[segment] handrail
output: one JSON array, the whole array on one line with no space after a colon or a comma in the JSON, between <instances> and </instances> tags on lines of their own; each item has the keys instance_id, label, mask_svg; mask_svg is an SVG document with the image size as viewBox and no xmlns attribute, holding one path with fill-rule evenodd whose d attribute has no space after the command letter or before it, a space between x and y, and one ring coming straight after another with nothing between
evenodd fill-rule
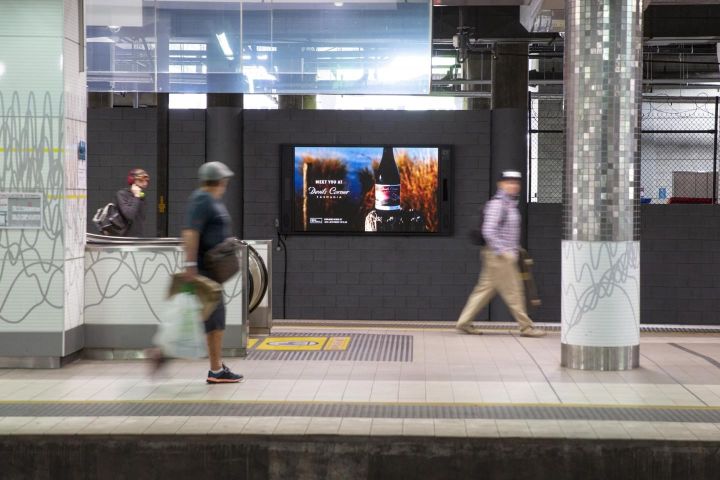
<instances>
[{"instance_id":1,"label":"handrail","mask_svg":"<svg viewBox=\"0 0 720 480\"><path fill-rule=\"evenodd\" d=\"M129 237L120 237L92 234L87 232L86 237L87 244L92 245L160 245L173 246L182 245L182 239L177 237L155 238Z\"/></svg>"}]
</instances>

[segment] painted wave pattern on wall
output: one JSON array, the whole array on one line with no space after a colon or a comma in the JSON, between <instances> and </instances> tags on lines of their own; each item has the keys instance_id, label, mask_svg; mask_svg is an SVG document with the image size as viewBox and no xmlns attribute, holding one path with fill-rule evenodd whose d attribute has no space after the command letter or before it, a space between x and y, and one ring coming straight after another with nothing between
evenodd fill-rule
<instances>
[{"instance_id":1,"label":"painted wave pattern on wall","mask_svg":"<svg viewBox=\"0 0 720 480\"><path fill-rule=\"evenodd\" d=\"M181 248L171 249L165 250L146 250L140 249L133 251L106 250L87 250L85 258L85 321L89 324L155 324L161 322L171 275L182 270L184 255ZM242 277L238 275L223 284L225 301L228 313L227 324L242 324Z\"/></svg>"},{"instance_id":2,"label":"painted wave pattern on wall","mask_svg":"<svg viewBox=\"0 0 720 480\"><path fill-rule=\"evenodd\" d=\"M639 303L640 277L640 243L635 241L604 242L562 241L562 342L566 344L588 346L622 346L637 345L639 341L640 307Z\"/></svg>"},{"instance_id":3,"label":"painted wave pattern on wall","mask_svg":"<svg viewBox=\"0 0 720 480\"><path fill-rule=\"evenodd\" d=\"M62 94L58 100L48 92L41 94L29 93L26 97L14 92L9 94L0 92L0 154L3 158L0 185L0 192L43 192L43 228L39 230L0 230L0 331L58 331L63 329L64 286L64 271L65 255L63 241L64 214L63 121L64 116Z\"/></svg>"}]
</instances>

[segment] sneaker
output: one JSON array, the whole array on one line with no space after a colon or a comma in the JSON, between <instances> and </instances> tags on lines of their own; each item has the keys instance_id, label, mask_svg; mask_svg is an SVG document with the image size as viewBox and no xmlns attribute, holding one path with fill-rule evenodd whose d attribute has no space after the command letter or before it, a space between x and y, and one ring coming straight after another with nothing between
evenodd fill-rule
<instances>
[{"instance_id":1,"label":"sneaker","mask_svg":"<svg viewBox=\"0 0 720 480\"><path fill-rule=\"evenodd\" d=\"M530 327L523 330L521 330L520 335L524 337L538 338L546 336L546 332L542 330L537 329L537 328Z\"/></svg>"},{"instance_id":2,"label":"sneaker","mask_svg":"<svg viewBox=\"0 0 720 480\"><path fill-rule=\"evenodd\" d=\"M476 327L468 326L464 326L466 327L455 327L458 332L458 333L475 335L481 335L483 334L482 330Z\"/></svg>"},{"instance_id":3,"label":"sneaker","mask_svg":"<svg viewBox=\"0 0 720 480\"><path fill-rule=\"evenodd\" d=\"M221 371L217 373L213 373L212 371L208 371L207 383L210 384L233 383L239 383L244 379L243 375L234 373L227 367L223 363L223 367Z\"/></svg>"}]
</instances>

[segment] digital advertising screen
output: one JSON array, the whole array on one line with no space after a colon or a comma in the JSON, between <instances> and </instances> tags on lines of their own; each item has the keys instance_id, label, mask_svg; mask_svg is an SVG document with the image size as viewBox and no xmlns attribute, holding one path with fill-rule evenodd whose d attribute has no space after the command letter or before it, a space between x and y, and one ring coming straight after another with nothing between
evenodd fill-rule
<instances>
[{"instance_id":1,"label":"digital advertising screen","mask_svg":"<svg viewBox=\"0 0 720 480\"><path fill-rule=\"evenodd\" d=\"M283 192L283 197L291 202L291 221L291 231L297 233L398 234L441 234L448 228L441 220L444 205L447 201L447 180L440 171L448 168L449 154L446 148L435 146L309 146L287 146L285 150L285 183L292 183L291 192Z\"/></svg>"}]
</instances>

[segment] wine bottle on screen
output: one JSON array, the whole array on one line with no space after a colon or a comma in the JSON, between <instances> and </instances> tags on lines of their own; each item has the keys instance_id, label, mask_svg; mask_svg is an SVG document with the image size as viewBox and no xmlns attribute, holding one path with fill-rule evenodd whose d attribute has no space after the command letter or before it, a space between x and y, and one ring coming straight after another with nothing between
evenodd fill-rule
<instances>
[{"instance_id":1,"label":"wine bottle on screen","mask_svg":"<svg viewBox=\"0 0 720 480\"><path fill-rule=\"evenodd\" d=\"M382 158L376 173L375 192L375 209L381 212L400 210L400 175L394 157L392 147L384 147Z\"/></svg>"}]
</instances>

